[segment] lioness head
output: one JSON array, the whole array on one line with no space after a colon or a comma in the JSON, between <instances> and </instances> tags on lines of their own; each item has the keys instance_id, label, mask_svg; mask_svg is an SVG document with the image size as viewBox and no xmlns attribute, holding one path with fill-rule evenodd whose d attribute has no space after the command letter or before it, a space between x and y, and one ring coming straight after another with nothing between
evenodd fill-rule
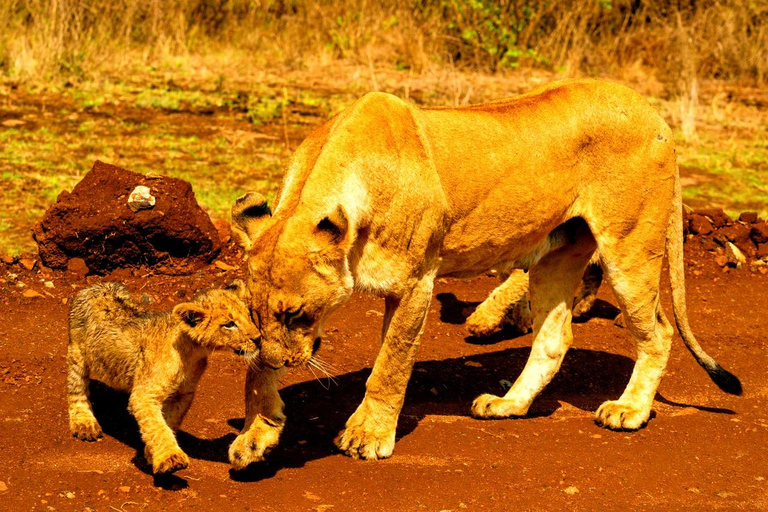
<instances>
[{"instance_id":1,"label":"lioness head","mask_svg":"<svg viewBox=\"0 0 768 512\"><path fill-rule=\"evenodd\" d=\"M240 355L250 358L257 357L260 332L252 320L247 304L243 301L246 297L244 286L236 286L226 290L213 289L198 294L192 301L179 304L174 307L173 314L183 330L196 344L209 349L229 349Z\"/></svg>"},{"instance_id":2,"label":"lioness head","mask_svg":"<svg viewBox=\"0 0 768 512\"><path fill-rule=\"evenodd\" d=\"M262 334L261 361L272 368L305 364L319 347L322 326L328 315L352 294L353 283L346 256L350 244L349 221L343 207L316 208L317 214L304 213L272 216L265 199L260 194L250 193L238 199L232 209L233 233L247 251L247 287L251 297L249 306Z\"/></svg>"}]
</instances>

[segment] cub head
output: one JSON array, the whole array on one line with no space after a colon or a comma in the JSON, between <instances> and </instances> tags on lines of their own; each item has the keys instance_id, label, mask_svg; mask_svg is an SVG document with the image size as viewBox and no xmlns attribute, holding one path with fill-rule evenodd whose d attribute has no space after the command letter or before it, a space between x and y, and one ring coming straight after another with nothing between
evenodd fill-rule
<instances>
[{"instance_id":1,"label":"cub head","mask_svg":"<svg viewBox=\"0 0 768 512\"><path fill-rule=\"evenodd\" d=\"M328 316L352 294L353 282L347 257L352 241L349 219L343 207L319 204L294 210L293 214L272 216L264 198L258 194L250 193L238 199L232 210L233 232L246 250L247 288L250 295L250 307L262 334L260 357L263 363L273 368L306 364L319 347L322 327Z\"/></svg>"},{"instance_id":2,"label":"cub head","mask_svg":"<svg viewBox=\"0 0 768 512\"><path fill-rule=\"evenodd\" d=\"M194 342L205 348L211 349L230 349L239 355L251 358L257 357L260 338L260 334L250 315L246 301L247 297L242 281L225 290L213 289L200 293L191 301L176 305L173 310L173 316L180 323L181 327Z\"/></svg>"}]
</instances>

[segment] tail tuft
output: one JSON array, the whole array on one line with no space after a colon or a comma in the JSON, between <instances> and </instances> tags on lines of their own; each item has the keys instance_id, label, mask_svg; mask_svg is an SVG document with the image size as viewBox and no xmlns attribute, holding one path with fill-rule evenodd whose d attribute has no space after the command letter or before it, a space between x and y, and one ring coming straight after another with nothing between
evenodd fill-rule
<instances>
[{"instance_id":1,"label":"tail tuft","mask_svg":"<svg viewBox=\"0 0 768 512\"><path fill-rule=\"evenodd\" d=\"M716 362L714 368L710 369L706 369L710 377L719 388L725 392L734 395L742 395L742 385L740 381L737 377L720 366Z\"/></svg>"}]
</instances>

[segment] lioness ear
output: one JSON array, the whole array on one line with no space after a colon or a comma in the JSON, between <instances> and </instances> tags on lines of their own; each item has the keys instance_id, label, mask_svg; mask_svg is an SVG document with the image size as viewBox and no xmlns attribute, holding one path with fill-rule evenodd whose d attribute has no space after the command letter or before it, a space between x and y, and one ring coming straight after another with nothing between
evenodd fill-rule
<instances>
[{"instance_id":1,"label":"lioness ear","mask_svg":"<svg viewBox=\"0 0 768 512\"><path fill-rule=\"evenodd\" d=\"M254 192L249 192L237 199L232 207L231 212L232 219L231 228L232 235L241 246L247 251L251 248L256 225L262 220L272 215L271 211L265 198L261 194Z\"/></svg>"},{"instance_id":2,"label":"lioness ear","mask_svg":"<svg viewBox=\"0 0 768 512\"><path fill-rule=\"evenodd\" d=\"M349 228L349 222L345 210L340 204L335 210L321 220L317 225L316 229L318 233L329 238L334 243L338 243L345 239Z\"/></svg>"},{"instance_id":3,"label":"lioness ear","mask_svg":"<svg viewBox=\"0 0 768 512\"><path fill-rule=\"evenodd\" d=\"M226 290L234 292L239 299L244 300L248 298L248 294L247 289L244 282L240 279L235 279L229 284L225 287L225 291Z\"/></svg>"},{"instance_id":4,"label":"lioness ear","mask_svg":"<svg viewBox=\"0 0 768 512\"><path fill-rule=\"evenodd\" d=\"M190 327L194 327L200 324L205 318L207 313L204 309L197 305L192 303L182 303L175 306L173 310L173 315L179 320L183 322Z\"/></svg>"}]
</instances>

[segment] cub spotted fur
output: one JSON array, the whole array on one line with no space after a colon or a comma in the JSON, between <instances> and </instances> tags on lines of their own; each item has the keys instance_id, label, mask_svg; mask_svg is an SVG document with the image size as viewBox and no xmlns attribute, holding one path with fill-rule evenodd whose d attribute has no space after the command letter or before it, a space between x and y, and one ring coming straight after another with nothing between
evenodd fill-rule
<instances>
[{"instance_id":1,"label":"cub spotted fur","mask_svg":"<svg viewBox=\"0 0 768 512\"><path fill-rule=\"evenodd\" d=\"M259 331L252 321L247 307L234 290L208 290L164 313L147 312L131 296L127 288L119 283L105 283L92 286L77 293L72 302L69 316L68 375L68 393L70 428L72 435L82 440L94 441L103 433L94 415L88 396L89 378L96 378L116 389L130 392L129 409L137 420L145 446L145 457L155 473L173 472L188 467L188 457L177 444L175 434L190 406L199 380L206 367L208 355L216 348L231 349L249 359L256 355Z\"/></svg>"}]
</instances>

